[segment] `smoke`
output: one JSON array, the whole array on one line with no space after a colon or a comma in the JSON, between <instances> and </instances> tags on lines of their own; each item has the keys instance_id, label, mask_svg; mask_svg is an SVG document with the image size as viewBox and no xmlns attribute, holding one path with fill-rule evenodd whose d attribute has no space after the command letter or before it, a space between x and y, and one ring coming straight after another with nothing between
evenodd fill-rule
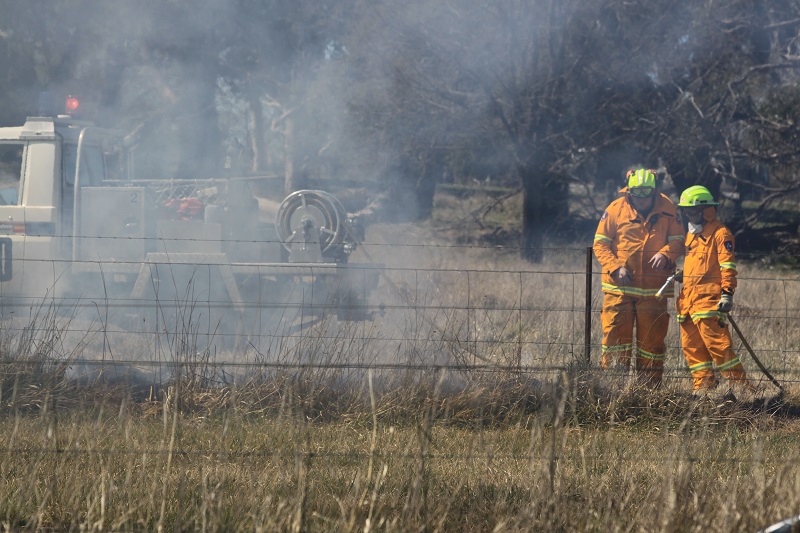
<instances>
[{"instance_id":1,"label":"smoke","mask_svg":"<svg viewBox=\"0 0 800 533\"><path fill-rule=\"evenodd\" d=\"M560 161L562 175L615 181L633 161L655 156L624 129L644 128L634 105L679 86L690 102L695 65L716 49L714 24L708 24L708 9L721 9L719 3L534 1L513 0L509 2L406 0L319 2L235 0L179 0L167 2L76 0L69 2L4 0L0 28L0 49L8 59L8 73L0 82L24 109L37 109L32 96L41 91L81 95L86 118L130 133L135 178L162 179L274 174L271 201L282 200L285 171L291 168L295 186L359 190L347 197L347 209L380 211L377 219L400 221L429 215L435 187L441 179L516 184L521 166L534 157L537 143L550 142ZM250 241L276 239L267 231L255 236L218 235L217 240L245 248ZM217 283L214 293L229 291Z\"/></svg>"},{"instance_id":2,"label":"smoke","mask_svg":"<svg viewBox=\"0 0 800 533\"><path fill-rule=\"evenodd\" d=\"M0 44L12 53L14 74L24 80L34 76L36 90L81 94L90 117L103 124L142 132L148 155L140 178L212 176L222 168L225 149L237 140L250 147L253 171L266 174L284 170L287 141L295 167L320 177L406 183L411 190L443 173L441 165L468 181L486 157L471 160L475 145L491 145L496 161L493 175L509 174L514 162L514 142L502 140L502 127L491 122L516 93L537 90L550 60L578 66L576 72L557 65L558 71L598 91L584 102L571 102L577 112L588 109L607 94L641 82L660 87L685 84L692 64L713 47L715 25L705 24L711 8L702 3L645 2L631 4L525 1L490 4L474 1L447 2L416 1L342 2L331 5L308 2L227 0L215 1L138 2L83 0L63 4L50 2L5 2ZM730 27L735 27L735 6L713 5ZM520 103L519 116L536 113L536 100ZM525 133L528 137L549 135L544 130ZM558 56L566 44L567 56ZM30 99L26 109L37 108Z\"/></svg>"}]
</instances>

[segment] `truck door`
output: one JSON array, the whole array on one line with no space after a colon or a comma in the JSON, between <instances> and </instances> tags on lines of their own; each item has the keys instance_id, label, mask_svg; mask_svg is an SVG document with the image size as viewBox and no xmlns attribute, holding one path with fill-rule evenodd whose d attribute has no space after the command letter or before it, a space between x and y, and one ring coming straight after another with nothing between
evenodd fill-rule
<instances>
[{"instance_id":1,"label":"truck door","mask_svg":"<svg viewBox=\"0 0 800 533\"><path fill-rule=\"evenodd\" d=\"M21 178L27 153L27 143L20 141L0 141L0 300L8 291L14 292L11 285L15 283L20 284L15 275L21 267L19 261L13 263L13 258L24 258L24 239L11 239L16 235L25 233L25 221L24 210L20 200L22 196L21 185Z\"/></svg>"},{"instance_id":2,"label":"truck door","mask_svg":"<svg viewBox=\"0 0 800 533\"><path fill-rule=\"evenodd\" d=\"M82 144L79 151L78 144L65 143L62 148L61 195L59 202L61 206L61 224L64 234L80 238L80 231L74 228L75 220L75 192L76 182L81 189L88 187L95 187L101 185L105 179L104 153L102 148L93 144ZM71 256L73 252L72 248L75 244L72 239L63 239L62 253L66 256ZM76 202L79 207L80 202Z\"/></svg>"}]
</instances>

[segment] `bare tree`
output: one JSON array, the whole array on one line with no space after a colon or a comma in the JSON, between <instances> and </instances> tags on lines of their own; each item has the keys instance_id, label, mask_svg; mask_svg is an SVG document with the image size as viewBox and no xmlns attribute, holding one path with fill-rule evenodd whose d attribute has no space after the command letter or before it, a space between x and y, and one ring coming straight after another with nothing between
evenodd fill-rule
<instances>
[{"instance_id":1,"label":"bare tree","mask_svg":"<svg viewBox=\"0 0 800 533\"><path fill-rule=\"evenodd\" d=\"M799 162L796 141L799 133L796 121L800 100L796 89L800 64L796 54L800 24L800 8L793 2L752 3L739 0L728 0L714 3L689 2L674 6L667 2L651 2L649 19L658 14L669 19L659 30L658 40L663 50L662 55L648 54L654 59L652 70L657 105L636 105L634 110L648 128L638 128L640 136L665 164L678 190L700 182L732 206L727 215L727 222L741 234L746 234L770 205L798 191L798 181L793 170ZM759 207L747 215L743 208L743 200L755 200Z\"/></svg>"},{"instance_id":2,"label":"bare tree","mask_svg":"<svg viewBox=\"0 0 800 533\"><path fill-rule=\"evenodd\" d=\"M731 224L745 234L779 202L800 192L797 176L800 98L796 89L800 62L800 7L792 0L756 3L749 0L688 1L660 0L581 2L577 0L507 0L502 2L407 0L292 1L284 0L176 0L160 4L67 0L1 1L0 49L10 66L0 78L0 87L17 109L35 110L39 90L76 91L98 103L101 121L149 132L154 140L148 150L153 173L196 175L217 173L226 136L216 100L222 85L247 108L240 138L248 157L247 171L283 173L286 188L302 187L303 175L343 175L354 181L382 177L393 206L423 217L430 213L436 183L444 177L511 180L525 192L520 254L528 260L539 261L550 236L574 215L569 209L570 185L580 181L591 194L612 194L629 164L664 165L678 189L702 182L733 205ZM6 111L1 120L19 122L23 116Z\"/></svg>"},{"instance_id":3,"label":"bare tree","mask_svg":"<svg viewBox=\"0 0 800 533\"><path fill-rule=\"evenodd\" d=\"M796 164L796 77L799 18L795 2L756 4L742 0L680 2L665 0L584 2L544 0L520 0L488 4L468 1L437 3L420 0L400 3L387 0L364 8L364 29L352 46L370 42L370 52L358 58L377 79L380 90L352 108L384 150L392 152L420 194L420 183L437 179L438 170L427 176L426 169L452 165L464 169L455 159L489 146L502 162L494 168L513 174L525 191L521 256L532 261L539 261L549 231L568 217L569 184L577 179L595 181L595 190L604 190L606 182L621 184L627 165L664 166L678 189L701 182L719 194L724 181L728 188L755 189L763 207L797 189L792 169Z\"/></svg>"},{"instance_id":4,"label":"bare tree","mask_svg":"<svg viewBox=\"0 0 800 533\"><path fill-rule=\"evenodd\" d=\"M381 104L391 110L383 124L387 137L398 147L399 159L416 163L432 160L440 162L432 176L425 176L422 164L410 165L429 183L439 175L441 166L449 163L448 156L464 153L464 147L490 146L500 156L497 168L516 177L524 190L524 205L521 256L532 261L540 261L547 232L568 216L568 186L582 138L591 138L602 125L587 120L572 110L581 107L576 99L596 96L581 86L591 74L584 48L590 35L585 28L598 8L584 7L582 2L567 0L519 0L490 4L475 2L433 3L421 0L400 5L386 0L370 17L371 40L384 44L381 50L390 68L381 72L389 99L375 99L372 109L362 110L364 123L375 124ZM599 129L601 138L592 142L601 143L611 132Z\"/></svg>"}]
</instances>

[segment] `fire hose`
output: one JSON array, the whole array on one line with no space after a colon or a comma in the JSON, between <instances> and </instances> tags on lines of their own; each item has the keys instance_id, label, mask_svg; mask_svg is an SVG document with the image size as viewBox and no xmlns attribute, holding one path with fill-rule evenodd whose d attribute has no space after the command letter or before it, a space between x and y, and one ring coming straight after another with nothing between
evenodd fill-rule
<instances>
[{"instance_id":1,"label":"fire hose","mask_svg":"<svg viewBox=\"0 0 800 533\"><path fill-rule=\"evenodd\" d=\"M750 355L758 367L762 372L780 391L782 395L784 390L781 384L776 379L767 369L756 355L749 343L744 336L737 323L729 313L724 313L725 316L730 323ZM660 289L657 291L656 296L658 299L662 299L666 290L675 280L679 273L682 274L679 270L670 275Z\"/></svg>"},{"instance_id":2,"label":"fire hose","mask_svg":"<svg viewBox=\"0 0 800 533\"><path fill-rule=\"evenodd\" d=\"M729 313L725 313L728 320L733 327L748 352L756 364L766 377L783 393L784 390L780 383L775 379L762 363L755 353L741 331L737 323Z\"/></svg>"}]
</instances>

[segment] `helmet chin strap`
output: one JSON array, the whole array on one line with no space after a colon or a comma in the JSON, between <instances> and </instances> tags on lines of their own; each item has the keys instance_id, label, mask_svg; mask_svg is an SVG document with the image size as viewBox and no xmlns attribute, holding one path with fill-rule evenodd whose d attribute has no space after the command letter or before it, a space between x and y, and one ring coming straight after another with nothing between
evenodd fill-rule
<instances>
[{"instance_id":1,"label":"helmet chin strap","mask_svg":"<svg viewBox=\"0 0 800 533\"><path fill-rule=\"evenodd\" d=\"M688 224L688 229L689 233L693 234L697 234L701 233L703 229L703 225L702 223L698 224L693 223L689 221Z\"/></svg>"}]
</instances>

